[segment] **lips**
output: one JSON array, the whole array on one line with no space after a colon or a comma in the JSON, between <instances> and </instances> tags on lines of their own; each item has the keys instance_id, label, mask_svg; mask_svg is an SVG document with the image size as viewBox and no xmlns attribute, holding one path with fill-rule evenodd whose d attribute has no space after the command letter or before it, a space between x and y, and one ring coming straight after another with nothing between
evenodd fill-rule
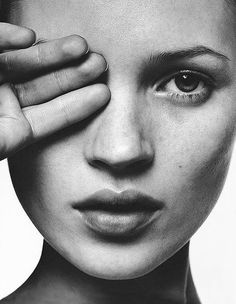
<instances>
[{"instance_id":1,"label":"lips","mask_svg":"<svg viewBox=\"0 0 236 304\"><path fill-rule=\"evenodd\" d=\"M153 221L155 215L159 213L163 207L163 202L157 200L150 196L135 190L127 190L118 193L108 189L104 189L94 193L93 195L80 202L73 204L73 208L79 211L80 214L86 227L100 234L112 236L126 236L131 235L141 230Z\"/></svg>"}]
</instances>

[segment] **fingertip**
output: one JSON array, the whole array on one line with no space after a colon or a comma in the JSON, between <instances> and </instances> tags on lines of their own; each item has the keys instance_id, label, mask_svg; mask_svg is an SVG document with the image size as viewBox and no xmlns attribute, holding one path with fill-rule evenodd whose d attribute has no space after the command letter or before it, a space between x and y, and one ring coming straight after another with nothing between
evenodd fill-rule
<instances>
[{"instance_id":1,"label":"fingertip","mask_svg":"<svg viewBox=\"0 0 236 304\"><path fill-rule=\"evenodd\" d=\"M101 70L101 72L106 72L108 69L108 63L106 61L105 57L102 55L98 53L93 52L92 54L91 52L91 58L95 57L93 58L95 59L98 66L100 66Z\"/></svg>"},{"instance_id":2,"label":"fingertip","mask_svg":"<svg viewBox=\"0 0 236 304\"><path fill-rule=\"evenodd\" d=\"M16 39L19 41L19 44L22 44L22 47L29 47L35 43L36 39L36 35L35 31L29 28L25 27L21 27L21 30L18 31Z\"/></svg>"},{"instance_id":3,"label":"fingertip","mask_svg":"<svg viewBox=\"0 0 236 304\"><path fill-rule=\"evenodd\" d=\"M0 43L0 49L3 50L26 48L32 45L35 41L35 32L31 29L7 23L4 23L0 22L0 38L1 36Z\"/></svg>"},{"instance_id":4,"label":"fingertip","mask_svg":"<svg viewBox=\"0 0 236 304\"><path fill-rule=\"evenodd\" d=\"M110 97L111 99L111 94L110 90L107 85L103 84L104 83L100 83L98 84L94 84L95 92L99 98L100 101L104 102L105 105L108 101L109 103Z\"/></svg>"},{"instance_id":5,"label":"fingertip","mask_svg":"<svg viewBox=\"0 0 236 304\"><path fill-rule=\"evenodd\" d=\"M89 47L87 41L83 37L74 34L64 38L64 42L61 46L63 53L63 55L69 58L77 58L88 53L89 51Z\"/></svg>"}]
</instances>

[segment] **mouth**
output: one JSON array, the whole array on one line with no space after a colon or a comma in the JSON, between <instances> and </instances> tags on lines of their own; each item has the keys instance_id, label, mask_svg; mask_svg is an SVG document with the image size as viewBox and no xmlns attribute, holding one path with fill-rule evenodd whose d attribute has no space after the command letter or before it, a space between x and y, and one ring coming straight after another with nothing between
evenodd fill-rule
<instances>
[{"instance_id":1,"label":"mouth","mask_svg":"<svg viewBox=\"0 0 236 304\"><path fill-rule=\"evenodd\" d=\"M73 208L78 211L86 227L95 232L107 236L115 236L119 237L132 235L142 230L150 224L155 219L162 209L164 205L164 203L155 199L150 196L135 190L127 190L118 193L108 189L104 189L94 193L94 194L81 202L73 204Z\"/></svg>"}]
</instances>

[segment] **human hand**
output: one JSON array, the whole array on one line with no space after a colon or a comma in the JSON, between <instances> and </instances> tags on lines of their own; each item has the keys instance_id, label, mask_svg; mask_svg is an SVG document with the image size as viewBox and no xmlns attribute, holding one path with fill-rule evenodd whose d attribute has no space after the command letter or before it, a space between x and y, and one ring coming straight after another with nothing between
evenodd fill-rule
<instances>
[{"instance_id":1,"label":"human hand","mask_svg":"<svg viewBox=\"0 0 236 304\"><path fill-rule=\"evenodd\" d=\"M4 52L0 56L0 160L10 156L15 152L61 129L83 120L95 112L107 103L110 98L109 89L103 84L96 84L85 86L100 76L106 69L107 65L105 60L101 55L94 53L88 53L88 45L82 37L75 35L34 45L35 39L35 33L28 29L5 23L0 23L0 51Z\"/></svg>"}]
</instances>

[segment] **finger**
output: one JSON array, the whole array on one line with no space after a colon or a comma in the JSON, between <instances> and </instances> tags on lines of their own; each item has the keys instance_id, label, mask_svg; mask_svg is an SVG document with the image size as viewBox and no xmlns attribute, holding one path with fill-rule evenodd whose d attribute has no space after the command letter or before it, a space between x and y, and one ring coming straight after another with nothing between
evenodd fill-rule
<instances>
[{"instance_id":1,"label":"finger","mask_svg":"<svg viewBox=\"0 0 236 304\"><path fill-rule=\"evenodd\" d=\"M14 25L6 23L0 22L0 50L18 49L30 47L35 41L35 32L32 30L27 28Z\"/></svg>"},{"instance_id":2,"label":"finger","mask_svg":"<svg viewBox=\"0 0 236 304\"><path fill-rule=\"evenodd\" d=\"M24 147L32 138L32 132L31 127L28 121L23 114L17 99L13 92L8 84L5 84L0 87L0 160L9 157L13 153L18 150Z\"/></svg>"},{"instance_id":3,"label":"finger","mask_svg":"<svg viewBox=\"0 0 236 304\"><path fill-rule=\"evenodd\" d=\"M66 64L75 60L79 59L88 52L88 46L85 40L81 37L76 35L66 37L38 44L26 49L22 50L18 50L4 53L0 55L0 83L7 82L17 81L17 80L21 81L24 79L28 79L37 74L60 68Z\"/></svg>"},{"instance_id":4,"label":"finger","mask_svg":"<svg viewBox=\"0 0 236 304\"><path fill-rule=\"evenodd\" d=\"M31 81L22 84L18 84L14 85L15 91L22 108L23 107L43 103L64 94L69 92L80 88L93 81L97 78L106 70L107 66L106 62L103 56L95 53L90 53L85 61L78 65L68 67L37 78Z\"/></svg>"},{"instance_id":5,"label":"finger","mask_svg":"<svg viewBox=\"0 0 236 304\"><path fill-rule=\"evenodd\" d=\"M44 137L52 134L59 130L81 121L85 119L94 113L108 102L110 98L110 92L107 86L103 84L94 84L94 85L83 88L73 92L68 93L53 100L47 103L30 107L23 108L23 112L25 116L30 123L34 140L38 140Z\"/></svg>"}]
</instances>

